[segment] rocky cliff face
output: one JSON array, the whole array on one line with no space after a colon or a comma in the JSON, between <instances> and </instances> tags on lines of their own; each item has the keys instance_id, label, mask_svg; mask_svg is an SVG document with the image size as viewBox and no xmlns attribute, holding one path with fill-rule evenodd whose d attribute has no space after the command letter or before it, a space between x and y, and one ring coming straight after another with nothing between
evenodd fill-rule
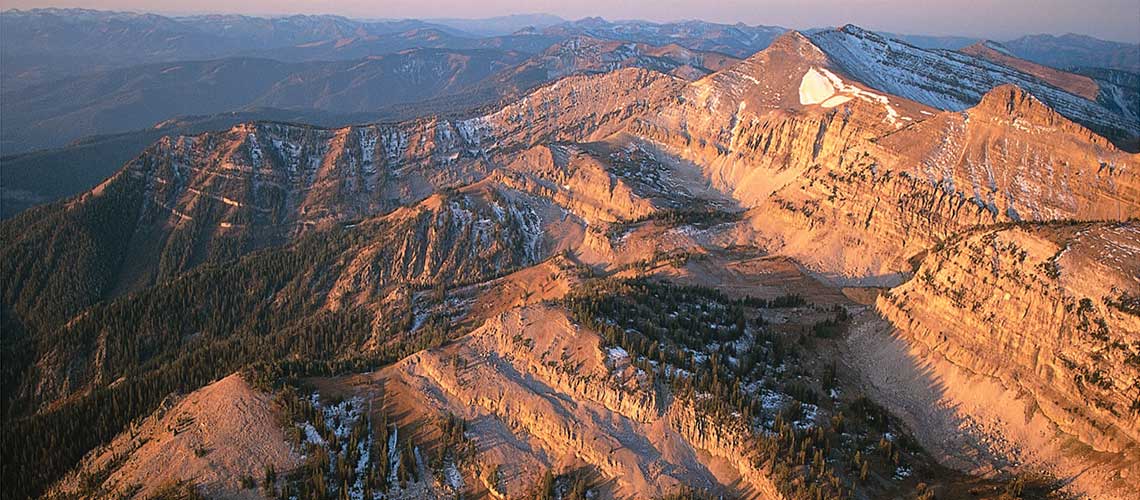
<instances>
[{"instance_id":1,"label":"rocky cliff face","mask_svg":"<svg viewBox=\"0 0 1140 500\"><path fill-rule=\"evenodd\" d=\"M887 276L909 270L905 261L948 236L974 226L1006 221L1081 219L1126 219L1140 215L1140 198L1137 156L1119 151L1107 141L1074 124L1015 87L1004 86L991 91L978 106L959 114L944 112L878 138L862 147L847 143L839 156L811 170L772 195L752 219L768 243L795 255L813 268L843 276ZM843 252L858 247L860 252Z\"/></svg>"},{"instance_id":2,"label":"rocky cliff face","mask_svg":"<svg viewBox=\"0 0 1140 500\"><path fill-rule=\"evenodd\" d=\"M787 183L799 177L807 168L831 158L849 147L896 128L898 112L885 97L869 93L856 86L847 87L835 77L841 86L837 89L821 72L832 66L825 54L800 33L792 32L779 38L767 49L730 68L688 85L676 101L660 112L635 121L630 132L663 145L670 152L698 165L714 186L731 194L745 206L753 206ZM811 101L808 88L817 79L823 79L828 90L818 101ZM836 104L816 105L834 96ZM907 102L907 109L926 109Z\"/></svg>"},{"instance_id":3,"label":"rocky cliff face","mask_svg":"<svg viewBox=\"0 0 1140 500\"><path fill-rule=\"evenodd\" d=\"M1135 304L1140 288L1134 280L1140 270L1140 229L1135 222L1016 227L971 231L925 258L913 279L879 298L877 308L898 330L900 336L932 359L946 360L950 367L936 371L943 374L956 370L1001 383L1004 395L986 403L995 407L1025 405L1025 420L997 420L990 432L1009 441L1027 466L1047 468L1061 477L1079 476L1084 468L1097 471L1078 479L1078 490L1115 499L1126 492L1126 477L1140 469L1136 451L1140 436L1136 416L1140 409L1140 316ZM955 388L950 392L964 409L976 406L969 392ZM976 411L975 418L987 421L995 410Z\"/></svg>"},{"instance_id":4,"label":"rocky cliff face","mask_svg":"<svg viewBox=\"0 0 1140 500\"><path fill-rule=\"evenodd\" d=\"M1136 156L1119 151L1111 143L1063 117L1029 94L1012 86L1001 86L986 94L976 106L962 112L941 112L904 99L878 94L843 78L839 65L804 36L791 32L743 63L687 86L679 100L660 113L635 120L629 131L694 164L710 185L752 209L748 218L757 242L769 250L793 255L811 268L839 282L895 284L910 267L908 260L943 238L974 225L1005 221L1092 218L1126 219L1140 213Z\"/></svg>"},{"instance_id":5,"label":"rocky cliff face","mask_svg":"<svg viewBox=\"0 0 1140 500\"><path fill-rule=\"evenodd\" d=\"M440 188L467 184L485 176L493 166L519 149L548 141L580 141L608 135L661 98L674 79L634 68L590 79L578 76L538 90L526 98L486 116L458 121L427 119L392 125L375 125L330 129L266 123L241 125L224 132L164 140L127 167L132 176L146 178L148 203L142 221L177 228L198 217L207 216L220 234L246 232L245 238L279 243L318 226L380 214L421 199Z\"/></svg>"},{"instance_id":6,"label":"rocky cliff face","mask_svg":"<svg viewBox=\"0 0 1140 500\"><path fill-rule=\"evenodd\" d=\"M628 181L611 173L607 164L589 151L574 145L553 145L535 147L518 155L506 168L496 173L494 180L512 188L531 193L536 196L551 200L595 227L600 227L613 222L636 219L647 216L656 209L653 203L636 192Z\"/></svg>"},{"instance_id":7,"label":"rocky cliff face","mask_svg":"<svg viewBox=\"0 0 1140 500\"><path fill-rule=\"evenodd\" d=\"M1013 220L1094 219L1126 219L1140 214L1139 156L1120 151L1103 138L1061 116L1030 94L1012 86L1000 86L988 93L978 105L960 114L944 113L877 141L885 149L898 156L894 165L917 165L912 173L992 214Z\"/></svg>"},{"instance_id":8,"label":"rocky cliff face","mask_svg":"<svg viewBox=\"0 0 1140 500\"><path fill-rule=\"evenodd\" d=\"M406 387L433 400L426 406L455 413L477 424L475 444L507 468L500 477L508 478L495 488L507 497L517 497L536 481L545 468L582 460L616 482L619 494L646 497L664 494L682 485L710 488L733 484L732 489L765 498L780 498L768 478L743 457L750 455L745 431L719 427L704 421L690 405L671 398L663 399L645 373L631 365L629 354L618 348L604 348L600 336L571 322L562 310L546 306L529 306L505 312L451 346L414 355L384 373L388 390Z\"/></svg>"},{"instance_id":9,"label":"rocky cliff face","mask_svg":"<svg viewBox=\"0 0 1140 500\"><path fill-rule=\"evenodd\" d=\"M209 217L217 238L240 232L244 239L279 243L329 224L381 214L408 203L418 201L441 188L464 185L485 177L493 167L508 160L515 151L546 141L580 141L607 135L660 99L675 80L660 74L631 69L589 79L577 76L536 91L524 99L485 116L464 120L423 119L392 125L374 125L329 129L266 123L241 125L222 133L164 140L127 167L133 176L146 178L148 204L141 220L155 225L178 228L200 216ZM175 266L175 271L189 267Z\"/></svg>"}]
</instances>

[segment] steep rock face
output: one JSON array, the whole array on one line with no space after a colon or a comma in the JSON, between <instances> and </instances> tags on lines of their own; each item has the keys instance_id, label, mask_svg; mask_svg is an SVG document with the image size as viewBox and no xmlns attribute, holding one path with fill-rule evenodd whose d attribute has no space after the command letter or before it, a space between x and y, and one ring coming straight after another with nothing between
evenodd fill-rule
<instances>
[{"instance_id":1,"label":"steep rock face","mask_svg":"<svg viewBox=\"0 0 1140 500\"><path fill-rule=\"evenodd\" d=\"M1140 216L1140 165L1136 155L1119 151L1106 140L1073 123L1014 86L1000 86L989 93L978 106L961 113L943 112L864 144L845 144L841 153L823 165L805 170L803 175L783 187L751 212L750 220L766 246L796 257L813 269L843 281L852 278L865 283L896 284L900 274L910 271L908 260L943 239L972 226L1008 221L1125 219Z\"/></svg>"},{"instance_id":2,"label":"steep rock face","mask_svg":"<svg viewBox=\"0 0 1140 500\"><path fill-rule=\"evenodd\" d=\"M171 227L192 219L200 204L216 200L214 209L224 212L217 222L225 229L248 227L253 231L267 231L279 241L314 226L374 215L423 198L439 188L469 183L486 175L492 164L521 148L552 140L580 141L607 135L631 118L651 107L674 81L671 77L640 70L625 70L593 78L577 77L548 86L490 115L461 121L426 119L391 125L374 125L329 129L268 123L241 125L222 133L163 140L127 168L147 178L153 213Z\"/></svg>"},{"instance_id":3,"label":"steep rock face","mask_svg":"<svg viewBox=\"0 0 1140 500\"><path fill-rule=\"evenodd\" d=\"M930 209L921 212L911 207L933 203L936 194L921 187L914 193L915 183L883 171L871 157L872 140L891 133L931 113L932 109L903 99L878 94L840 76L828 56L803 35L792 31L776 40L770 47L735 66L687 86L678 102L660 113L637 121L630 128L631 132L662 146L667 151L693 163L711 185L749 209L748 224L758 233L752 238L770 251L793 255L823 274L860 279L888 279L900 270L909 252L916 252L930 235L909 235L913 219L928 220ZM898 210L903 220L881 234L865 236L866 224L878 204L879 183L902 201L878 208L880 217ZM889 241L892 250L874 251L847 252L858 239ZM930 224L945 225L940 214ZM840 229L845 226L860 227L856 232ZM897 248L900 241L907 250L901 253Z\"/></svg>"},{"instance_id":4,"label":"steep rock face","mask_svg":"<svg viewBox=\"0 0 1140 500\"><path fill-rule=\"evenodd\" d=\"M1048 220L1066 218L1091 219L1124 219L1140 215L1140 156L1119 151L1105 139L1070 121L1021 89L1008 85L997 87L986 95L978 105L962 113L945 113L877 141L885 149L897 156L895 166L916 165L913 174L969 200L974 205L1015 220Z\"/></svg>"},{"instance_id":5,"label":"steep rock face","mask_svg":"<svg viewBox=\"0 0 1140 500\"><path fill-rule=\"evenodd\" d=\"M873 88L945 110L958 111L974 105L992 88L1002 84L1013 84L1025 89L1071 120L1077 121L1122 145L1133 148L1140 133L1140 123L1108 110L1094 101L1075 95L1046 83L1034 76L986 59L958 52L925 50L849 25L840 29L823 31L813 35L811 39L847 73Z\"/></svg>"},{"instance_id":6,"label":"steep rock face","mask_svg":"<svg viewBox=\"0 0 1140 500\"><path fill-rule=\"evenodd\" d=\"M676 102L658 113L638 120L629 128L632 133L661 144L671 152L698 165L715 187L730 193L745 206L754 205L785 184L800 176L805 169L857 143L902 125L890 98L873 94L853 85L848 89L837 76L827 70L831 65L827 57L803 35L792 32L777 39L770 47L734 66L688 85ZM825 78L821 70L832 76L845 88L837 91L828 80L829 93L820 102L838 93L846 106L818 105L800 91L812 77ZM910 103L894 103L909 110L926 108Z\"/></svg>"},{"instance_id":7,"label":"steep rock face","mask_svg":"<svg viewBox=\"0 0 1140 500\"><path fill-rule=\"evenodd\" d=\"M596 225L640 218L649 214L655 209L652 203L636 193L626 181L610 173L604 163L584 149L573 145L553 145L535 147L518 155L506 168L496 172L494 179L506 186L533 194L551 200L587 222Z\"/></svg>"},{"instance_id":8,"label":"steep rock face","mask_svg":"<svg viewBox=\"0 0 1140 500\"><path fill-rule=\"evenodd\" d=\"M54 307L72 311L103 297L134 290L185 271L203 263L228 260L259 248L286 243L315 229L388 211L401 204L427 196L436 185L467 180L470 172L480 172L479 161L467 153L455 123L426 120L395 126L376 125L333 130L271 123L240 125L222 132L163 139L94 190L71 200L27 214L28 219L40 219L37 228L5 239L6 261L16 269L6 276L26 276L7 293L31 293L31 288L95 289L88 295L56 299ZM65 275L33 266L32 256L17 253L33 240L59 240L51 234L82 235L100 245L106 255L75 254L76 243L56 267L72 267L76 272ZM446 167L463 159L477 165L462 172ZM74 260L98 256L99 266L88 268ZM4 230L27 227L28 220L13 220ZM441 165L434 169L422 169L427 165Z\"/></svg>"},{"instance_id":9,"label":"steep rock face","mask_svg":"<svg viewBox=\"0 0 1140 500\"><path fill-rule=\"evenodd\" d=\"M709 462L718 460L730 464L740 476L744 487L740 488L744 497L754 498L773 499L778 500L784 498L767 475L768 471L755 465L752 458L755 451L750 433L743 425L721 422L715 422L686 402L674 402L668 409L665 416L669 426L673 429L694 449L705 453L710 457Z\"/></svg>"},{"instance_id":10,"label":"steep rock face","mask_svg":"<svg viewBox=\"0 0 1140 500\"><path fill-rule=\"evenodd\" d=\"M428 120L399 126L365 126L333 130L274 124L243 124L222 133L163 140L127 167L133 175L145 178L144 209L137 222L140 231L136 235L139 263L145 263L147 256L159 256L154 269L158 275L146 276L142 283L171 276L203 262L230 258L255 248L283 243L314 228L384 212L431 190L422 184L445 183L463 174L444 168L433 171L430 180L413 167L444 162L444 158L457 158L463 142L454 124ZM401 177L399 169L413 166L411 174Z\"/></svg>"},{"instance_id":11,"label":"steep rock face","mask_svg":"<svg viewBox=\"0 0 1140 500\"><path fill-rule=\"evenodd\" d=\"M609 410L635 422L647 423L659 416L660 409L656 394L644 373L640 373L618 354L602 348L600 338L588 334L579 339L565 338L563 334L582 330L559 311L538 311L516 310L501 316L485 325L480 333L472 336L467 346L478 353L509 358L508 363L522 371L545 381L554 389L576 395L576 400L587 400L597 402ZM572 352L570 347L580 341L585 341L583 350ZM523 338L515 336L525 331Z\"/></svg>"},{"instance_id":12,"label":"steep rock face","mask_svg":"<svg viewBox=\"0 0 1140 500\"><path fill-rule=\"evenodd\" d=\"M1135 419L1140 403L1140 320L1134 300L1140 290L1134 278L1140 274L1140 227L1135 222L1014 227L970 232L925 258L914 279L880 297L875 307L897 328L900 336L932 359L944 360L951 365L937 373L960 371L998 382L1005 388L1000 397L986 405L1027 405L1025 420L996 420L991 432L1008 440L1027 465L1044 467L1061 477L1075 476L1092 464L1114 463L1110 477L1094 474L1077 482L1076 489L1113 498L1124 493L1124 478L1140 469L1140 426ZM968 392L956 391L961 408L975 408L977 401L968 401ZM976 419L988 419L983 408Z\"/></svg>"},{"instance_id":13,"label":"steep rock face","mask_svg":"<svg viewBox=\"0 0 1140 500\"><path fill-rule=\"evenodd\" d=\"M450 346L413 355L385 372L387 387L407 387L434 400L429 406L439 411L451 411L475 423L475 444L488 439L483 456L500 459L506 480L495 489L511 497L522 493L548 467L581 461L594 466L605 476L614 480L620 494L640 497L661 495L683 485L717 488L732 484L735 491L767 498L780 498L766 477L748 461L747 438L732 429L717 428L704 421L682 401L662 400L645 373L630 365L629 355L620 349L604 347L599 335L571 323L563 311L547 306L529 306L506 312ZM501 431L512 437L503 441Z\"/></svg>"},{"instance_id":14,"label":"steep rock face","mask_svg":"<svg viewBox=\"0 0 1140 500\"><path fill-rule=\"evenodd\" d=\"M1138 214L1136 156L1120 152L1106 140L1073 123L1021 90L1006 85L993 90L975 107L961 113L941 112L900 98L877 94L842 78L829 57L804 36L790 32L762 52L733 67L689 85L676 103L660 113L634 121L629 131L694 164L713 187L729 195L750 210L748 220L758 243L771 251L790 255L835 281L894 285L911 267L907 260L940 240L967 227L1006 220L1124 219Z\"/></svg>"},{"instance_id":15,"label":"steep rock face","mask_svg":"<svg viewBox=\"0 0 1140 500\"><path fill-rule=\"evenodd\" d=\"M939 240L969 226L994 222L994 216L981 210L911 174L882 168L871 156L857 155L832 169L816 167L775 193L762 204L749 212L747 221L756 234L753 238L771 251L791 256L832 282L875 286L896 284L912 268L908 260Z\"/></svg>"},{"instance_id":16,"label":"steep rock face","mask_svg":"<svg viewBox=\"0 0 1140 500\"><path fill-rule=\"evenodd\" d=\"M434 196L417 205L400 209L378 221L366 221L366 225L380 224L379 237L355 248L339 262L343 265L327 297L329 307L371 303L383 298L393 285L427 286L441 283L473 281L536 263L547 254L550 243L546 239L547 226L563 214L547 204L506 190L472 189L456 197Z\"/></svg>"}]
</instances>

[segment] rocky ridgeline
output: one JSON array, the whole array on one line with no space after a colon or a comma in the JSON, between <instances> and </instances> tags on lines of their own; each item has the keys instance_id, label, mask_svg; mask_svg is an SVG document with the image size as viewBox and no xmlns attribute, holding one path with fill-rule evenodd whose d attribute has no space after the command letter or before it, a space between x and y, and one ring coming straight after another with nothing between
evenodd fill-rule
<instances>
[{"instance_id":1,"label":"rocky ridgeline","mask_svg":"<svg viewBox=\"0 0 1140 500\"><path fill-rule=\"evenodd\" d=\"M913 173L969 199L973 203L1012 220L1093 219L1125 219L1140 214L1140 161L1137 156L1119 150L1103 138L1061 116L1031 95L1015 87L1006 85L994 89L975 107L960 113L944 113L876 142L894 157L893 165L901 168L911 164Z\"/></svg>"},{"instance_id":2,"label":"rocky ridgeline","mask_svg":"<svg viewBox=\"0 0 1140 500\"><path fill-rule=\"evenodd\" d=\"M950 235L973 226L1008 221L1074 219L1123 219L1140 215L1140 183L1136 156L1120 151L1107 140L1066 119L1024 91L1008 85L991 90L976 107L960 112L941 112L904 99L876 94L827 70L834 63L806 37L791 32L743 63L686 87L680 99L661 112L636 120L628 130L695 164L710 184L751 209L749 218L761 246L793 256L840 283L895 284L911 267L908 260ZM806 90L825 77L824 95L815 96Z\"/></svg>"},{"instance_id":3,"label":"rocky ridgeline","mask_svg":"<svg viewBox=\"0 0 1140 500\"><path fill-rule=\"evenodd\" d=\"M491 178L501 185L550 200L588 223L599 226L624 220L633 220L647 216L655 210L653 204L636 193L627 181L611 174L605 164L580 148L572 145L545 145L534 147L520 153L505 168L494 173Z\"/></svg>"},{"instance_id":4,"label":"rocky ridgeline","mask_svg":"<svg viewBox=\"0 0 1140 500\"><path fill-rule=\"evenodd\" d=\"M852 113L839 110L793 110L800 106L797 90L803 77L813 66L826 64L826 57L802 35L791 33L781 37L770 47L735 66L694 83L685 88L677 100L658 113L647 115L631 124L630 132L662 145L670 152L699 166L714 187L731 194L745 206L754 205L813 165L840 149L893 129L881 126L876 107L866 114L854 113L856 123L850 124Z\"/></svg>"},{"instance_id":5,"label":"rocky ridgeline","mask_svg":"<svg viewBox=\"0 0 1140 500\"><path fill-rule=\"evenodd\" d=\"M780 500L784 498L768 476L769 470L758 466L755 457L756 451L754 447L755 440L750 431L743 426L712 420L705 414L686 401L674 401L667 410L666 418L671 428L675 429L693 448L703 451L716 458L725 460L732 464L747 486L741 489L746 492L748 497Z\"/></svg>"},{"instance_id":6,"label":"rocky ridgeline","mask_svg":"<svg viewBox=\"0 0 1140 500\"><path fill-rule=\"evenodd\" d=\"M1136 156L1121 152L1103 139L1053 112L1032 97L1011 86L996 88L979 106L962 113L943 113L864 145L838 139L838 153L805 171L801 176L774 193L755 212L753 222L771 246L794 255L813 268L842 277L862 278L910 272L909 260L949 236L972 227L1003 222L1079 219L1124 219L1140 215L1140 180ZM825 145L831 128L821 128Z\"/></svg>"},{"instance_id":7,"label":"rocky ridgeline","mask_svg":"<svg viewBox=\"0 0 1140 500\"><path fill-rule=\"evenodd\" d=\"M484 116L468 121L479 144L496 145L493 149L504 152L545 142L583 142L601 139L621 130L642 114L658 109L660 104L671 97L685 82L677 78L640 68L626 68L595 76L572 76L537 89L521 99Z\"/></svg>"},{"instance_id":8,"label":"rocky ridgeline","mask_svg":"<svg viewBox=\"0 0 1140 500\"><path fill-rule=\"evenodd\" d=\"M1006 84L1013 84L1031 93L1065 116L1115 140L1119 144L1133 144L1140 133L1140 124L1129 117L1110 110L1095 101L1068 92L1012 67L960 52L922 49L848 24L840 29L820 31L812 35L812 41L828 54L845 73L874 88L944 110L959 111L975 105L993 88Z\"/></svg>"},{"instance_id":9,"label":"rocky ridgeline","mask_svg":"<svg viewBox=\"0 0 1140 500\"><path fill-rule=\"evenodd\" d=\"M125 167L132 178L141 178L146 185L139 225L144 231L146 248L163 247L194 241L197 248L228 248L232 254L289 241L295 237L332 224L375 216L423 199L439 189L467 184L486 177L496 165L507 162L515 152L546 141L579 141L606 136L656 104L653 96L665 95L678 82L671 77L635 68L592 78L573 77L542 88L523 99L486 116L457 121L429 118L389 125L370 125L332 129L273 123L242 124L225 131L190 137L165 138ZM196 255L165 263L160 276L170 276L217 256Z\"/></svg>"},{"instance_id":10,"label":"rocky ridgeline","mask_svg":"<svg viewBox=\"0 0 1140 500\"><path fill-rule=\"evenodd\" d=\"M506 455L496 455L507 464L526 464L536 459L550 466L573 457L596 467L601 474L616 481L619 491L636 496L662 495L681 485L713 487L724 478L709 474L709 463L696 467L685 458L698 450L730 464L731 472L718 472L743 478L742 491L765 492L764 498L780 498L771 482L751 460L747 430L714 424L685 401L660 398L646 374L630 364L629 354L617 348L606 348L598 335L572 323L562 310L546 306L530 306L505 312L451 346L414 355L394 367L391 374L423 394L441 394L438 406L472 420L489 415L526 444L513 444ZM510 497L533 485L544 470L532 467L498 488ZM495 434L484 431L480 440ZM491 442L489 448L505 447Z\"/></svg>"},{"instance_id":11,"label":"rocky ridgeline","mask_svg":"<svg viewBox=\"0 0 1140 500\"><path fill-rule=\"evenodd\" d=\"M816 167L806 172L804 176L775 193L755 210L750 222L759 234L758 239L774 251L792 255L811 268L826 273L835 281L868 284L893 284L912 269L911 258L955 232L977 225L990 224L1002 218L905 171L900 172L884 168L869 156L856 156L837 168L827 169Z\"/></svg>"},{"instance_id":12,"label":"rocky ridgeline","mask_svg":"<svg viewBox=\"0 0 1140 500\"><path fill-rule=\"evenodd\" d=\"M502 357L513 366L544 381L554 389L577 396L576 400L597 402L606 408L635 422L646 423L659 418L659 405L656 394L647 379L647 375L630 366L628 356L613 355L601 346L599 338L584 332L561 312L556 310L544 311L540 308L534 311L514 311L493 319L483 326L484 335L473 335L470 346L483 354ZM584 337L579 339L567 338L562 334L573 331ZM553 322L548 325L535 325L538 320Z\"/></svg>"},{"instance_id":13,"label":"rocky ridgeline","mask_svg":"<svg viewBox=\"0 0 1140 500\"><path fill-rule=\"evenodd\" d=\"M429 286L442 282L478 280L537 263L545 254L543 235L545 221L535 209L540 203L528 198L523 199L495 190L487 190L446 197L436 195L415 206L401 209L378 220L364 222L367 231L377 231L378 237L366 240L346 253L327 297L328 306L333 308L377 302L386 296L393 286Z\"/></svg>"},{"instance_id":14,"label":"rocky ridgeline","mask_svg":"<svg viewBox=\"0 0 1140 500\"><path fill-rule=\"evenodd\" d=\"M291 243L306 235L343 224L382 215L423 200L438 191L476 183L512 161L519 152L549 141L586 141L609 135L646 110L655 109L682 81L670 76L638 69L627 69L590 77L571 77L536 90L525 98L486 115L463 120L427 118L392 124L377 124L330 129L283 123L251 123L189 137L167 137L157 142L98 187L63 204L45 207L15 224L40 221L35 229L14 231L7 259L14 269L23 269L44 252L21 251L31 240L56 242L46 253L66 254L64 268L82 268L81 272L64 275L39 267L25 282L28 292L10 301L20 313L65 317L94 302L156 284L206 263L228 261L259 249ZM621 198L598 193L588 202L578 203L570 190L588 193L605 187L597 168L570 170L556 176L565 180L550 187L562 207L591 207L586 214L614 210L600 205ZM96 253L71 254L66 239L98 243ZM67 290L70 296L37 303L34 289ZM612 215L643 214L647 208L632 200ZM595 173L577 181L571 179L576 171ZM540 165L549 172L563 165Z\"/></svg>"},{"instance_id":15,"label":"rocky ridgeline","mask_svg":"<svg viewBox=\"0 0 1140 500\"><path fill-rule=\"evenodd\" d=\"M973 44L958 50L959 52L1011 67L1025 73L1036 77L1054 86L1073 94L1095 102L1101 91L1096 80L1084 75L1070 73L1014 57L1008 49L996 42L986 40Z\"/></svg>"},{"instance_id":16,"label":"rocky ridgeline","mask_svg":"<svg viewBox=\"0 0 1140 500\"><path fill-rule=\"evenodd\" d=\"M924 259L914 278L880 297L875 307L896 327L903 338L966 372L996 379L1018 400L1025 400L1031 413L1022 421L1004 421L997 430L1029 453L1029 461L1037 460L1060 477L1068 477L1105 460L1121 473L1103 486L1081 484L1086 493L1111 492L1129 472L1138 470L1137 445L1140 441L1140 426L1136 417L1140 409L1140 317L1134 302L1139 291L1133 279L1140 270L1140 227L1132 222L1043 226L1020 226L974 231L952 241ZM1044 441L1030 441L1022 426L1028 426L1034 415L1044 416L1052 427L1042 430ZM1090 462L1073 464L1057 457L1083 456ZM1014 400L998 399L988 405L1014 404ZM1098 458L1087 450L1108 454L1111 458Z\"/></svg>"}]
</instances>

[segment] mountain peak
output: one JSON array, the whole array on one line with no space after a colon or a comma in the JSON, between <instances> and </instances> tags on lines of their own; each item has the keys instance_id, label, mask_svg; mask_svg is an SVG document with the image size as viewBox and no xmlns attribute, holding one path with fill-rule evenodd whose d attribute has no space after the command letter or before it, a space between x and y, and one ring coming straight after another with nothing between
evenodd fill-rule
<instances>
[{"instance_id":1,"label":"mountain peak","mask_svg":"<svg viewBox=\"0 0 1140 500\"><path fill-rule=\"evenodd\" d=\"M811 54L816 55L823 56L823 52L804 34L796 30L789 30L775 38L768 47L756 55L784 51L792 51L807 55L804 50L808 50Z\"/></svg>"},{"instance_id":2,"label":"mountain peak","mask_svg":"<svg viewBox=\"0 0 1140 500\"><path fill-rule=\"evenodd\" d=\"M974 109L984 110L998 116L1007 116L1011 118L1027 119L1035 123L1046 125L1054 125L1060 118L1054 110L1028 92L1014 84L1004 84L995 87L985 94L979 103Z\"/></svg>"},{"instance_id":3,"label":"mountain peak","mask_svg":"<svg viewBox=\"0 0 1140 500\"><path fill-rule=\"evenodd\" d=\"M811 43L810 39L800 31L796 30L788 30L775 38L770 46L772 45L792 43Z\"/></svg>"},{"instance_id":4,"label":"mountain peak","mask_svg":"<svg viewBox=\"0 0 1140 500\"><path fill-rule=\"evenodd\" d=\"M841 26L837 30L844 33L852 35L861 36L873 35L878 36L875 32L865 29L859 26L854 24L849 23Z\"/></svg>"},{"instance_id":5,"label":"mountain peak","mask_svg":"<svg viewBox=\"0 0 1140 500\"><path fill-rule=\"evenodd\" d=\"M1040 101L1017 85L1013 84L1003 84L994 87L984 95L979 105L989 103L999 102L1003 105L1007 106L1010 112L1025 106L1043 105Z\"/></svg>"}]
</instances>

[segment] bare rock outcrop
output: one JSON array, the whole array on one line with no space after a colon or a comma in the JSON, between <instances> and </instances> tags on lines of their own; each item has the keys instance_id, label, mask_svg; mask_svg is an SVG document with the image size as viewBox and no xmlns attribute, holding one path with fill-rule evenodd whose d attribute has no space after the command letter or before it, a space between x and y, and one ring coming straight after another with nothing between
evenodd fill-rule
<instances>
[{"instance_id":1,"label":"bare rock outcrop","mask_svg":"<svg viewBox=\"0 0 1140 500\"><path fill-rule=\"evenodd\" d=\"M496 433L475 436L476 444L487 438L488 455L507 464L524 464L499 489L508 496L517 496L537 480L543 469L532 464L536 462L552 467L583 461L615 481L619 494L646 497L661 495L683 485L730 489L744 495L763 498L780 498L773 485L751 460L747 430L716 426L683 401L663 400L646 374L631 364L629 354L620 349L605 347L599 335L571 322L563 311L550 306L528 306L505 312L453 344L440 349L421 352L384 371L387 387L406 387L435 400L427 406L453 412L486 427L484 417L490 417L521 444L495 443L503 437Z\"/></svg>"},{"instance_id":2,"label":"bare rock outcrop","mask_svg":"<svg viewBox=\"0 0 1140 500\"><path fill-rule=\"evenodd\" d=\"M966 417L989 423L991 435L1008 440L1014 452L1004 458L1019 457L1028 467L1043 467L1062 478L1073 478L1076 491L1107 498L1125 498L1126 483L1140 471L1140 426L1136 417L1140 409L1140 322L1135 300L1140 289L1134 278L1140 274L1140 229L1135 222L1013 227L972 231L925 258L914 279L880 296L876 309L898 329L898 334L935 367L935 374L946 380L977 377L980 385L999 383L996 399L981 403L970 398L985 397L986 390L973 395L956 382L946 388L948 398ZM1024 419L1000 418L1002 406L1024 408Z\"/></svg>"}]
</instances>

